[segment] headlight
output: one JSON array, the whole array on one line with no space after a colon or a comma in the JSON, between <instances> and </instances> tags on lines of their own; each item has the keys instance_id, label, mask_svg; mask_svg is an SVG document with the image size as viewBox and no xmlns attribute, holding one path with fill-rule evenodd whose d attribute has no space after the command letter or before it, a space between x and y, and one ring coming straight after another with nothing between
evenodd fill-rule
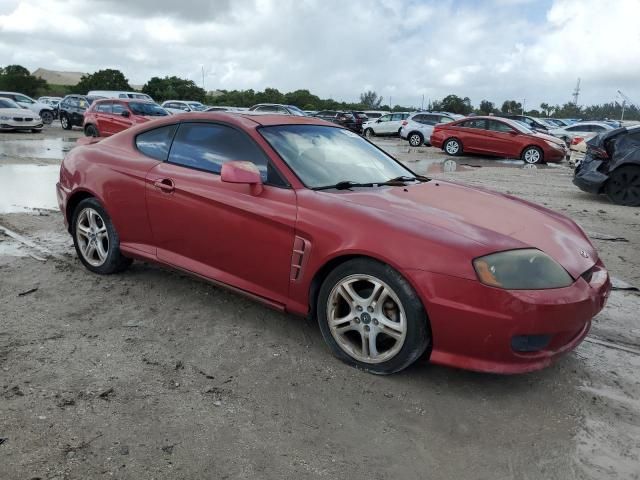
<instances>
[{"instance_id":1,"label":"headlight","mask_svg":"<svg viewBox=\"0 0 640 480\"><path fill-rule=\"evenodd\" d=\"M520 249L491 254L474 260L473 265L479 280L483 284L504 289L521 290L530 290L547 289L567 287L573 283L573 279L562 266L542 251L535 249Z\"/></svg>"},{"instance_id":2,"label":"headlight","mask_svg":"<svg viewBox=\"0 0 640 480\"><path fill-rule=\"evenodd\" d=\"M1 115L0 120L8 120L11 118L7 116L2 116Z\"/></svg>"},{"instance_id":3,"label":"headlight","mask_svg":"<svg viewBox=\"0 0 640 480\"><path fill-rule=\"evenodd\" d=\"M550 147L562 150L563 148L563 146L557 143L547 140L544 141L550 146Z\"/></svg>"}]
</instances>

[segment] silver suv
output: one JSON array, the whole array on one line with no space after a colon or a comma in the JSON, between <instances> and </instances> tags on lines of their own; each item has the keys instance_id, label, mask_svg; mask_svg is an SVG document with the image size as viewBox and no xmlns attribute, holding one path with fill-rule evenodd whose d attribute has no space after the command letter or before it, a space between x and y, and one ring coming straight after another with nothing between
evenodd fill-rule
<instances>
[{"instance_id":1,"label":"silver suv","mask_svg":"<svg viewBox=\"0 0 640 480\"><path fill-rule=\"evenodd\" d=\"M402 126L400 132L400 136L408 141L411 146L416 147L428 144L435 125L441 123L447 123L464 117L460 115L444 112L418 112L410 115L407 119L402 122Z\"/></svg>"}]
</instances>

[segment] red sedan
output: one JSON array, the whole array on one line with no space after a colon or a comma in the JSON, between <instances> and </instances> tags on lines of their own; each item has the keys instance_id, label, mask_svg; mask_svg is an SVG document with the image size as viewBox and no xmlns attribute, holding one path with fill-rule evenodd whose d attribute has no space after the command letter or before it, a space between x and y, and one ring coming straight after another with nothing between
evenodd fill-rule
<instances>
[{"instance_id":1,"label":"red sedan","mask_svg":"<svg viewBox=\"0 0 640 480\"><path fill-rule=\"evenodd\" d=\"M610 289L609 276L592 244L577 224L560 214L510 196L419 176L355 133L319 119L287 116L215 113L189 114L168 117L131 128L117 135L72 149L62 163L57 192L60 206L80 260L93 273L108 274L124 270L134 258L175 267L247 295L278 310L316 317L326 342L338 358L374 373L387 374L402 370L425 353L436 363L487 372L514 373L543 368L560 354L576 347L587 334L593 317L602 309Z\"/></svg>"},{"instance_id":2,"label":"red sedan","mask_svg":"<svg viewBox=\"0 0 640 480\"><path fill-rule=\"evenodd\" d=\"M93 102L89 109L85 112L84 117L83 128L86 136L95 137L107 137L124 130L134 125L147 122L151 119L169 115L168 112L158 105L152 102L135 99L104 99Z\"/></svg>"},{"instance_id":3,"label":"red sedan","mask_svg":"<svg viewBox=\"0 0 640 480\"><path fill-rule=\"evenodd\" d=\"M465 153L472 153L512 158L520 158L526 162L532 164L547 162L561 162L567 155L566 145L559 138L535 132L520 122L503 118L488 116L476 116L445 124L436 125L430 139L431 145L442 149L450 155L456 156Z\"/></svg>"}]
</instances>

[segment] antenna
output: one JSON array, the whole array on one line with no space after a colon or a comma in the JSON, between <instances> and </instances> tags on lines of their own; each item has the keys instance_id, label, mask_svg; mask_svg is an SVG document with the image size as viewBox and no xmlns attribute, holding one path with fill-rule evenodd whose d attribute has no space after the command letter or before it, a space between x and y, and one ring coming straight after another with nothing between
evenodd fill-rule
<instances>
[{"instance_id":1,"label":"antenna","mask_svg":"<svg viewBox=\"0 0 640 480\"><path fill-rule=\"evenodd\" d=\"M573 99L573 103L576 107L578 104L578 100L580 92L580 84L581 80L582 79L578 78L577 83L572 95Z\"/></svg>"}]
</instances>

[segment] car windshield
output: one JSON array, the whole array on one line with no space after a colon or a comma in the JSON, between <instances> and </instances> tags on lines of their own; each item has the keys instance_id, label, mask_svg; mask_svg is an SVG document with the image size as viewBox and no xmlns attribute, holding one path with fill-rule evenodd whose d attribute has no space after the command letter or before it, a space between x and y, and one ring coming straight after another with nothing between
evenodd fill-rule
<instances>
[{"instance_id":1,"label":"car windshield","mask_svg":"<svg viewBox=\"0 0 640 480\"><path fill-rule=\"evenodd\" d=\"M291 114L297 116L307 116L307 114L297 107L291 105L287 106L287 107Z\"/></svg>"},{"instance_id":2,"label":"car windshield","mask_svg":"<svg viewBox=\"0 0 640 480\"><path fill-rule=\"evenodd\" d=\"M188 104L191 109L198 111L204 111L207 107L204 105L198 102L190 102Z\"/></svg>"},{"instance_id":3,"label":"car windshield","mask_svg":"<svg viewBox=\"0 0 640 480\"><path fill-rule=\"evenodd\" d=\"M134 114L144 116L165 116L169 114L163 108L156 104L152 103L146 103L130 102L129 107Z\"/></svg>"},{"instance_id":4,"label":"car windshield","mask_svg":"<svg viewBox=\"0 0 640 480\"><path fill-rule=\"evenodd\" d=\"M10 99L6 98L0 98L0 108L12 108L19 109L21 108L17 103Z\"/></svg>"},{"instance_id":5,"label":"car windshield","mask_svg":"<svg viewBox=\"0 0 640 480\"><path fill-rule=\"evenodd\" d=\"M531 134L536 133L531 129L530 129L528 125L522 121L518 120L512 120L508 122L507 123L517 130L522 133Z\"/></svg>"},{"instance_id":6,"label":"car windshield","mask_svg":"<svg viewBox=\"0 0 640 480\"><path fill-rule=\"evenodd\" d=\"M313 125L281 125L260 128L260 132L306 186L310 188L326 187L340 182L367 183L378 183L405 176L415 177L413 173L389 156L353 132L344 129L327 126Z\"/></svg>"}]
</instances>

